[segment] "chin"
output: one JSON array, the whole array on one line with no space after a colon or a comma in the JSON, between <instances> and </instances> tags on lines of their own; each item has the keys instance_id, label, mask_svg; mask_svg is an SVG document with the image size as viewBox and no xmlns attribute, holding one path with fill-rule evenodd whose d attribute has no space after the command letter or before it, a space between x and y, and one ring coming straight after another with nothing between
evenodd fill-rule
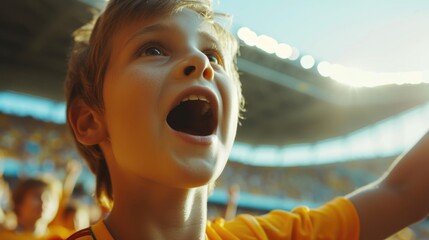
<instances>
[{"instance_id":1,"label":"chin","mask_svg":"<svg viewBox=\"0 0 429 240\"><path fill-rule=\"evenodd\" d=\"M183 187L186 188L195 188L205 186L212 182L214 182L216 178L215 177L214 173L207 173L203 174L200 172L197 174L192 174L192 176L190 175L187 176L186 179L182 179Z\"/></svg>"},{"instance_id":2,"label":"chin","mask_svg":"<svg viewBox=\"0 0 429 240\"><path fill-rule=\"evenodd\" d=\"M216 170L216 167L210 166L206 167L202 167L196 168L191 171L188 170L184 172L181 178L182 179L177 179L184 185L181 185L185 188L195 188L205 186L209 184L214 182L219 176L220 175L220 171Z\"/></svg>"}]
</instances>

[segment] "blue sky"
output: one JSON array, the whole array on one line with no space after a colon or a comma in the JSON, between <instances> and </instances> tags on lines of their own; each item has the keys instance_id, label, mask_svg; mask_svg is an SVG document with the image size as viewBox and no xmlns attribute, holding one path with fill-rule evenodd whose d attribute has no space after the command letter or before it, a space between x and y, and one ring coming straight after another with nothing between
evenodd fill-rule
<instances>
[{"instance_id":1,"label":"blue sky","mask_svg":"<svg viewBox=\"0 0 429 240\"><path fill-rule=\"evenodd\" d=\"M243 26L249 27L257 33L269 35L277 40L298 48L303 54L311 54L318 60L324 60L368 71L385 72L420 71L429 69L429 1L421 0L402 1L396 0L371 0L351 1L329 0L324 1L308 0L268 0L264 1L232 0L212 0L217 11L233 14L234 20L233 29Z\"/></svg>"}]
</instances>

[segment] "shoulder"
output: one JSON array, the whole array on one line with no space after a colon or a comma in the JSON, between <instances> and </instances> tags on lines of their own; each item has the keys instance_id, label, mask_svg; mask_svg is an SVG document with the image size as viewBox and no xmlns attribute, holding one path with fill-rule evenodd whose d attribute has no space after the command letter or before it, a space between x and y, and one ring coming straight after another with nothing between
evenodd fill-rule
<instances>
[{"instance_id":1,"label":"shoulder","mask_svg":"<svg viewBox=\"0 0 429 240\"><path fill-rule=\"evenodd\" d=\"M1 230L0 231L0 239L14 239L16 236L16 234L12 231L5 229Z\"/></svg>"},{"instance_id":2,"label":"shoulder","mask_svg":"<svg viewBox=\"0 0 429 240\"><path fill-rule=\"evenodd\" d=\"M66 240L95 240L95 237L94 239L91 231L90 228L86 228L76 232L67 238Z\"/></svg>"},{"instance_id":3,"label":"shoulder","mask_svg":"<svg viewBox=\"0 0 429 240\"><path fill-rule=\"evenodd\" d=\"M0 232L0 239L3 240L32 240L41 239L37 237L36 238L33 234L25 233L16 233L15 231L9 230L5 230Z\"/></svg>"},{"instance_id":4,"label":"shoulder","mask_svg":"<svg viewBox=\"0 0 429 240\"><path fill-rule=\"evenodd\" d=\"M310 236L314 239L319 239L320 236L330 236L324 239L358 239L359 225L359 220L356 212L351 202L344 198L338 198L316 209L312 209L305 207L299 207L294 209L290 212L281 210L275 210L267 214L260 216L240 215L231 221L226 221L222 219L218 219L212 222L208 222L207 231L206 233L210 239L217 239L213 236L220 235L218 236L232 235L241 239L245 239L257 236L263 238L270 235L270 239L281 239L285 236L290 236L300 234L298 237Z\"/></svg>"}]
</instances>

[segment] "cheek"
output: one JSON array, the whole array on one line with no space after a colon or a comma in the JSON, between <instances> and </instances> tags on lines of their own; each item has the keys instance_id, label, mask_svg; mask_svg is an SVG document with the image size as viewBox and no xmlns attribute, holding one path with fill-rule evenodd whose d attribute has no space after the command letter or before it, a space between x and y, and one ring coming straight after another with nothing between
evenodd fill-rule
<instances>
[{"instance_id":1,"label":"cheek","mask_svg":"<svg viewBox=\"0 0 429 240\"><path fill-rule=\"evenodd\" d=\"M147 119L147 115L152 111L158 86L155 81L151 81L145 77L146 74L138 71L129 71L106 80L104 88L104 98L106 114L106 120L108 123L109 127L113 128L117 126L122 129L125 129L133 127L140 127L144 124L140 121Z\"/></svg>"},{"instance_id":2,"label":"cheek","mask_svg":"<svg viewBox=\"0 0 429 240\"><path fill-rule=\"evenodd\" d=\"M228 89L227 93L229 101L230 109L230 119L233 125L237 125L238 121L238 118L240 110L240 92L241 94L239 83L236 81L231 79L226 83L227 85L227 89Z\"/></svg>"},{"instance_id":3,"label":"cheek","mask_svg":"<svg viewBox=\"0 0 429 240\"><path fill-rule=\"evenodd\" d=\"M112 141L125 142L135 141L137 139L131 139L137 131L141 131L143 127L148 125L149 118L148 114L150 110L151 101L148 99L144 99L143 96L147 97L150 93L139 91L139 88L135 88L129 89L118 87L113 92L106 94L109 100L106 100L105 111L106 120L108 127L108 132ZM121 139L124 137L128 137L128 139Z\"/></svg>"},{"instance_id":4,"label":"cheek","mask_svg":"<svg viewBox=\"0 0 429 240\"><path fill-rule=\"evenodd\" d=\"M41 213L43 204L41 197L42 196L30 195L25 198L20 207L20 212L23 213L28 213L32 215L36 214L38 215Z\"/></svg>"},{"instance_id":5,"label":"cheek","mask_svg":"<svg viewBox=\"0 0 429 240\"><path fill-rule=\"evenodd\" d=\"M153 81L154 77L138 71L135 71L128 74L124 74L114 79L110 79L106 82L104 91L105 105L105 119L113 153L118 157L130 159L125 162L132 164L137 155L141 157L146 153L147 148L151 148L150 144L157 141L157 130L161 120L157 118L159 107L158 108L160 85L160 81Z\"/></svg>"},{"instance_id":6,"label":"cheek","mask_svg":"<svg viewBox=\"0 0 429 240\"><path fill-rule=\"evenodd\" d=\"M27 198L23 200L19 206L19 210L21 213L26 212L29 210L27 209L32 209L33 207L31 201L31 199Z\"/></svg>"},{"instance_id":7,"label":"cheek","mask_svg":"<svg viewBox=\"0 0 429 240\"><path fill-rule=\"evenodd\" d=\"M234 72L235 67L231 66L229 66L230 71L228 71L228 79L225 84L227 85L227 87L231 101L232 118L236 117L236 122L238 122L238 117L240 112L241 84L240 80L238 78L238 74L236 73L234 74L235 70ZM236 78L233 77L236 76Z\"/></svg>"},{"instance_id":8,"label":"cheek","mask_svg":"<svg viewBox=\"0 0 429 240\"><path fill-rule=\"evenodd\" d=\"M223 78L218 87L220 89L223 100L224 106L223 112L224 116L223 120L225 123L223 127L223 131L225 135L226 139L226 144L229 150L232 146L233 142L235 138L238 122L239 110L239 102L238 87L235 81L229 78Z\"/></svg>"}]
</instances>

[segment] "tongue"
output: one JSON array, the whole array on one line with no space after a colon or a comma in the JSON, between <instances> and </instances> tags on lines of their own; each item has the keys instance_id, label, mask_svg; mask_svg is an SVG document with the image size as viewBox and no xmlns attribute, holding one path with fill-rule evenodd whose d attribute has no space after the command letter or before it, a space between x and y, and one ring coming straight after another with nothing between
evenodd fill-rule
<instances>
[{"instance_id":1,"label":"tongue","mask_svg":"<svg viewBox=\"0 0 429 240\"><path fill-rule=\"evenodd\" d=\"M186 133L192 135L201 136L205 136L210 135L213 131L214 125L214 121L213 114L210 107L209 103L204 101L196 100L187 101L180 104L171 111L167 117L167 122L174 130Z\"/></svg>"}]
</instances>

